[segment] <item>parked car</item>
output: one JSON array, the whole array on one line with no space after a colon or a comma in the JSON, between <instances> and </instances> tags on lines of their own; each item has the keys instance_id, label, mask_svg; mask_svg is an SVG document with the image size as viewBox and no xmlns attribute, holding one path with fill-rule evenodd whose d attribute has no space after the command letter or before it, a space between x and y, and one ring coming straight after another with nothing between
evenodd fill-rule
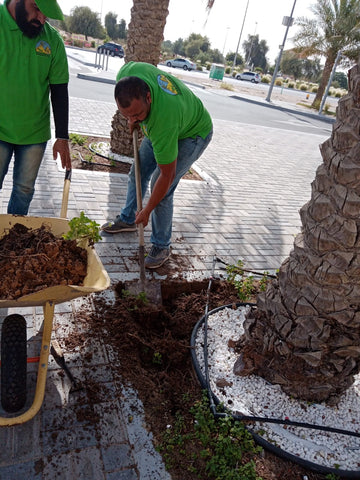
<instances>
[{"instance_id":1,"label":"parked car","mask_svg":"<svg viewBox=\"0 0 360 480\"><path fill-rule=\"evenodd\" d=\"M196 68L196 64L187 59L181 58L174 58L176 59L169 60L165 63L168 67L181 68L184 70L189 70L189 71L197 69Z\"/></svg>"},{"instance_id":2,"label":"parked car","mask_svg":"<svg viewBox=\"0 0 360 480\"><path fill-rule=\"evenodd\" d=\"M250 81L253 83L259 83L261 80L261 78L259 74L254 72L242 72L244 73L237 74L235 78L238 80L243 80Z\"/></svg>"},{"instance_id":3,"label":"parked car","mask_svg":"<svg viewBox=\"0 0 360 480\"><path fill-rule=\"evenodd\" d=\"M124 51L122 46L118 44L109 42L107 42L102 45L98 46L97 51L99 53L105 53L109 52L109 55L113 57L116 56L123 58L124 56Z\"/></svg>"}]
</instances>

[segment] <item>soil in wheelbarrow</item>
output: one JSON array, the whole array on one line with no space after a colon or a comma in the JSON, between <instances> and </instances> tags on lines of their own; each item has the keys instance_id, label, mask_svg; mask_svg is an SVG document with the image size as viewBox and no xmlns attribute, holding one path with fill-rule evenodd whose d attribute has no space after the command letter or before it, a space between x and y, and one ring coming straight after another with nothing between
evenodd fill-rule
<instances>
[{"instance_id":1,"label":"soil in wheelbarrow","mask_svg":"<svg viewBox=\"0 0 360 480\"><path fill-rule=\"evenodd\" d=\"M0 240L0 300L12 300L52 286L65 285L82 285L87 272L87 251L77 246L75 241L55 237L51 231L45 226L35 229L31 229L17 222Z\"/></svg>"},{"instance_id":2,"label":"soil in wheelbarrow","mask_svg":"<svg viewBox=\"0 0 360 480\"><path fill-rule=\"evenodd\" d=\"M97 337L110 346L112 351L117 352L121 368L113 365L115 375L134 386L144 405L147 425L154 436L155 446L159 448L173 480L188 480L217 478L206 471L206 449L196 437L194 432L195 418L191 410L195 403L202 400L202 392L193 368L190 355L190 340L193 329L198 320L203 316L207 298L208 281L186 282L169 280L162 283L162 305L145 304L138 298L130 296L123 292L124 286L121 282L116 286L117 298L115 303L108 303L101 297L96 299L94 313L86 313L86 318L82 318L82 322L87 325L86 337L68 336L66 348L70 350L82 343L90 340L89 335ZM327 477L306 470L297 465L266 452L254 454L250 451L243 454L243 464L253 461L259 479L270 480L323 480ZM226 281L217 280L212 283L209 310L239 301L234 288ZM255 479L255 476L231 476L246 480Z\"/></svg>"}]
</instances>

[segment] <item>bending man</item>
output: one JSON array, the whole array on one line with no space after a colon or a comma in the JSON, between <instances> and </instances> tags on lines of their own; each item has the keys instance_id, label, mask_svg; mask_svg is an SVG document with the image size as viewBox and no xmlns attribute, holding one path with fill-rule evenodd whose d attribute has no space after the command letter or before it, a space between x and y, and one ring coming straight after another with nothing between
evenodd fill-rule
<instances>
[{"instance_id":1,"label":"bending man","mask_svg":"<svg viewBox=\"0 0 360 480\"><path fill-rule=\"evenodd\" d=\"M209 114L198 97L179 80L150 64L130 62L122 67L118 74L115 90L115 99L120 113L127 119L131 132L140 126L145 136L139 151L142 195L144 198L149 182L151 182L151 194L146 205L140 212L136 212L136 190L134 166L130 169L126 203L114 221L104 224L102 229L110 234L136 230L136 224L141 223L146 226L151 215L152 232L151 237L152 247L145 260L145 267L156 268L160 266L169 258L172 230L173 208L173 198L175 190L181 178L201 155L212 138L212 122Z\"/></svg>"}]
</instances>

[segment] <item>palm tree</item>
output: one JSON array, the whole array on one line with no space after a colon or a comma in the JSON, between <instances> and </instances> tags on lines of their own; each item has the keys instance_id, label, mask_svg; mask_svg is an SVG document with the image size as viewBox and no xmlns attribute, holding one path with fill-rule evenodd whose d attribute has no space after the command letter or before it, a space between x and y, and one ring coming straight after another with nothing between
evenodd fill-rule
<instances>
[{"instance_id":1,"label":"palm tree","mask_svg":"<svg viewBox=\"0 0 360 480\"><path fill-rule=\"evenodd\" d=\"M321 81L316 95L312 105L314 108L318 108L320 104L338 53L340 50L343 63L350 60L356 61L360 52L359 46L360 34L360 0L317 0L317 3L309 7L315 16L314 20L303 17L298 18L296 22L300 29L298 33L292 38L297 50L305 58L315 55L325 57L325 64Z\"/></svg>"},{"instance_id":2,"label":"palm tree","mask_svg":"<svg viewBox=\"0 0 360 480\"><path fill-rule=\"evenodd\" d=\"M360 59L358 64L349 71L349 94L340 100L332 135L321 147L323 162L318 169L312 187L311 200L301 208L302 232L296 237L293 250L281 266L277 279L268 285L266 292L258 296L256 306L252 307L244 323L245 333L237 343L241 353L234 366L234 372L240 375L256 374L274 383L281 385L285 392L297 398L318 402L324 401L333 402L353 383L353 376L360 371L360 145L359 127L360 123ZM323 92L338 51L351 58L356 50L355 40L358 36L357 24L360 18L360 0L319 0L314 10L324 34L319 34L316 23L304 20L303 39L308 39L308 54L323 53L327 60L321 85ZM208 0L208 9L213 6L215 0Z\"/></svg>"},{"instance_id":3,"label":"palm tree","mask_svg":"<svg viewBox=\"0 0 360 480\"><path fill-rule=\"evenodd\" d=\"M353 376L360 371L360 157L359 129L360 121L360 63L349 71L349 94L341 99L337 111L337 119L330 138L321 145L323 163L318 167L312 187L311 200L301 208L302 232L295 238L293 250L281 266L277 279L268 286L266 292L258 296L256 307L252 308L244 322L245 333L239 341L241 354L234 367L239 375L255 373L274 383L280 384L285 392L297 398L314 402L333 401L353 383Z\"/></svg>"},{"instance_id":4,"label":"palm tree","mask_svg":"<svg viewBox=\"0 0 360 480\"><path fill-rule=\"evenodd\" d=\"M169 0L134 0L131 12L131 18L128 30L127 45L125 57L125 62L134 61L140 61L150 63L156 66L159 62L161 45L163 40L163 34L168 11ZM127 122L117 110L114 116L112 122L111 140L110 144L112 152L129 156L131 156L133 151L132 144L132 138L128 130Z\"/></svg>"}]
</instances>

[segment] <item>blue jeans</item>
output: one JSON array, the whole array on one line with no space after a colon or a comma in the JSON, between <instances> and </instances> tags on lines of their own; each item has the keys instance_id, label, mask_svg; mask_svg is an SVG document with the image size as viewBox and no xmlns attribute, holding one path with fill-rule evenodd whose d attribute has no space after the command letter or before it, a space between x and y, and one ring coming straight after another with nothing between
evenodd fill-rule
<instances>
[{"instance_id":1,"label":"blue jeans","mask_svg":"<svg viewBox=\"0 0 360 480\"><path fill-rule=\"evenodd\" d=\"M201 155L211 140L212 136L212 130L204 140L199 135L195 138L188 138L178 141L178 155L177 160L176 175L174 180L165 196L152 212L151 216L152 228L151 243L160 248L168 248L171 242L173 210L173 196L176 188L181 178L185 175L192 165ZM142 141L139 152L142 197L144 197L151 179L151 192L160 173L160 170L156 162L153 151L152 144L146 136ZM126 203L124 207L121 211L120 219L127 223L134 223L137 206L136 199L135 166L133 164L129 173Z\"/></svg>"},{"instance_id":2,"label":"blue jeans","mask_svg":"<svg viewBox=\"0 0 360 480\"><path fill-rule=\"evenodd\" d=\"M12 156L14 153L13 184L13 188L8 205L7 214L27 215L30 203L33 197L35 190L34 186L45 150L47 142L30 145L17 145L5 142L0 140L0 189L2 188L4 179L7 173Z\"/></svg>"}]
</instances>

